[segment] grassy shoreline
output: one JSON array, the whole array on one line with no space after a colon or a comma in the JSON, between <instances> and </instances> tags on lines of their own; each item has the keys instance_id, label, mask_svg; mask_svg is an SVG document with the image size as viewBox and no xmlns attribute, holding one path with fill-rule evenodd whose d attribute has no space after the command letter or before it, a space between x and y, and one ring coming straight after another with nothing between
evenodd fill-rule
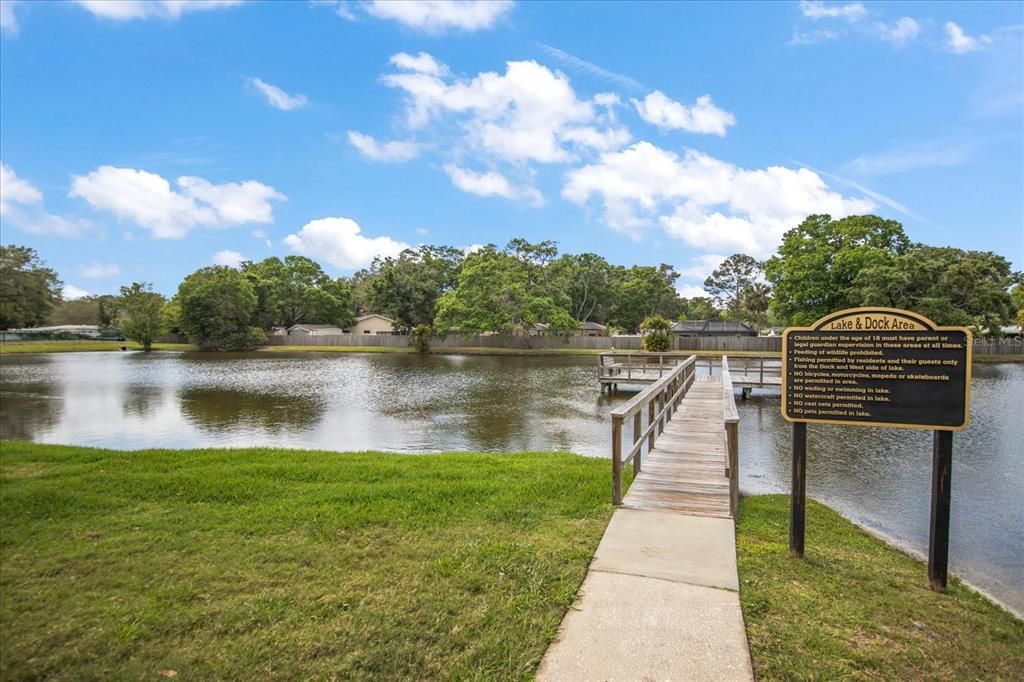
<instances>
[{"instance_id":1,"label":"grassy shoreline","mask_svg":"<svg viewBox=\"0 0 1024 682\"><path fill-rule=\"evenodd\" d=\"M175 670L179 679L352 679L530 679L574 597L610 516L607 461L553 453L407 455L256 449L128 452L4 441L0 450L0 631L0 679L65 679L154 678Z\"/></svg>"},{"instance_id":2,"label":"grassy shoreline","mask_svg":"<svg viewBox=\"0 0 1024 682\"><path fill-rule=\"evenodd\" d=\"M1013 679L1024 667L1024 622L952 577L945 596L927 589L926 564L865 531L822 504L808 500L806 559L798 560L788 557L788 496L776 495L742 499L736 537L742 604L756 672L759 680L826 679Z\"/></svg>"},{"instance_id":3,"label":"grassy shoreline","mask_svg":"<svg viewBox=\"0 0 1024 682\"><path fill-rule=\"evenodd\" d=\"M574 598L610 517L608 460L549 453L407 455L267 449L148 450L122 451L0 440L0 679L154 677L174 671L181 679L280 677L289 678L530 679ZM742 498L736 534L741 598L755 669L760 680L831 679L1012 678L1024 668L1024 623L953 578L947 596L928 591L925 565L815 502L808 501L806 560L788 558L788 496Z\"/></svg>"},{"instance_id":4,"label":"grassy shoreline","mask_svg":"<svg viewBox=\"0 0 1024 682\"><path fill-rule=\"evenodd\" d=\"M42 341L0 342L0 354L119 351L123 346L133 350L141 350L141 344L125 341L84 341ZM526 349L479 347L461 347L446 349L431 349L430 354L447 355L539 356L593 356L609 351L598 349L558 348L552 349ZM374 346L324 346L287 345L259 347L255 352L264 353L410 353L416 352L410 347ZM693 350L695 351L676 351L682 354L693 354L699 357L718 357L724 354L735 357L766 355L781 355L777 352ZM1000 355L977 354L973 356L974 363L1024 363L1024 353ZM153 346L154 350L183 352L198 351L197 347L191 344L159 343Z\"/></svg>"}]
</instances>

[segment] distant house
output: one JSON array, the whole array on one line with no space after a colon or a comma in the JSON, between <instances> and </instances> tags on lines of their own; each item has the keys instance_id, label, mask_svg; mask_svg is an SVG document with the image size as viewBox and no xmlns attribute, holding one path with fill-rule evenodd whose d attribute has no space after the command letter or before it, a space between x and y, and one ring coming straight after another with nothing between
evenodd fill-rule
<instances>
[{"instance_id":1,"label":"distant house","mask_svg":"<svg viewBox=\"0 0 1024 682\"><path fill-rule=\"evenodd\" d=\"M360 335L390 335L395 333L394 328L395 320L379 314L372 313L357 318L356 323L349 329L349 333Z\"/></svg>"},{"instance_id":2,"label":"distant house","mask_svg":"<svg viewBox=\"0 0 1024 682\"><path fill-rule=\"evenodd\" d=\"M1024 335L1024 328L1017 325L1011 325L1009 326L1002 326L1000 329L1000 334L1005 338L1019 337Z\"/></svg>"},{"instance_id":3,"label":"distant house","mask_svg":"<svg viewBox=\"0 0 1024 682\"><path fill-rule=\"evenodd\" d=\"M287 336L288 332L288 329L284 327L278 327L276 326L271 328L270 333L271 336Z\"/></svg>"},{"instance_id":4,"label":"distant house","mask_svg":"<svg viewBox=\"0 0 1024 682\"><path fill-rule=\"evenodd\" d=\"M700 337L747 336L754 337L758 336L758 332L748 325L742 322L711 320L690 320L673 323L672 330L678 337Z\"/></svg>"},{"instance_id":5,"label":"distant house","mask_svg":"<svg viewBox=\"0 0 1024 682\"><path fill-rule=\"evenodd\" d=\"M606 326L595 322L588 322L581 322L579 329L576 333L577 336L585 336L600 337L608 335Z\"/></svg>"},{"instance_id":6,"label":"distant house","mask_svg":"<svg viewBox=\"0 0 1024 682\"><path fill-rule=\"evenodd\" d=\"M548 334L549 328L547 324L538 322L526 327L525 332L527 336L543 336Z\"/></svg>"},{"instance_id":7,"label":"distant house","mask_svg":"<svg viewBox=\"0 0 1024 682\"><path fill-rule=\"evenodd\" d=\"M344 334L343 330L334 325L318 324L297 324L287 328L287 334L295 336L316 336L339 335Z\"/></svg>"}]
</instances>

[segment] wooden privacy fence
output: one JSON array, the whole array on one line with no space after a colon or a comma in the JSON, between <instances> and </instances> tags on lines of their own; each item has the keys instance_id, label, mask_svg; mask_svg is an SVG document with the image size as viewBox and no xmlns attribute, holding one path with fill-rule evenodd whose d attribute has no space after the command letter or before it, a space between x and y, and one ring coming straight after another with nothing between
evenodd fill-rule
<instances>
[{"instance_id":1,"label":"wooden privacy fence","mask_svg":"<svg viewBox=\"0 0 1024 682\"><path fill-rule=\"evenodd\" d=\"M444 337L431 337L431 347L440 350L464 348L542 349L547 350L561 349L642 351L642 339L638 336L613 336L609 337L565 336L464 335L452 333ZM781 353L781 337L771 337L677 337L673 339L673 349L677 351L697 351ZM318 336L268 336L267 345L404 347L410 345L410 337L401 335L343 334ZM976 339L973 348L975 354L995 355L1008 354L1024 354L1024 340L1016 337L996 340Z\"/></svg>"},{"instance_id":2,"label":"wooden privacy fence","mask_svg":"<svg viewBox=\"0 0 1024 682\"><path fill-rule=\"evenodd\" d=\"M642 470L642 449L646 442L649 451L654 448L657 437L664 431L666 424L694 381L696 370L696 356L691 356L677 365L667 374L621 406L612 411L612 470L613 504L620 505L622 501L622 467L632 462L634 477ZM632 444L624 458L622 451L623 423L632 417ZM647 413L647 427L643 428L643 414Z\"/></svg>"}]
</instances>

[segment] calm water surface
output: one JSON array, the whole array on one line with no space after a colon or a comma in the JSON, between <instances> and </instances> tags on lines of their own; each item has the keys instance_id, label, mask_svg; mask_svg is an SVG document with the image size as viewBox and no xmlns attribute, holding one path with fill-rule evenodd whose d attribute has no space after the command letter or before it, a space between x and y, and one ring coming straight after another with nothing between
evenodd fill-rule
<instances>
[{"instance_id":1,"label":"calm water surface","mask_svg":"<svg viewBox=\"0 0 1024 682\"><path fill-rule=\"evenodd\" d=\"M71 354L4 356L0 365L0 437L116 448L228 446L275 446L345 450L375 449L417 453L453 450L561 450L605 458L610 450L610 409L630 394L609 397L598 392L594 358L451 356L419 356L400 354L272 354L79 353ZM1022 613L1024 607L1024 365L1004 364L974 367L971 428L954 436L951 564L954 570ZM896 429L812 425L808 430L808 491L849 517L920 553L927 550L931 457L931 432ZM790 428L780 417L778 395L756 391L751 400L741 402L741 488L745 493L788 492L790 471Z\"/></svg>"}]
</instances>

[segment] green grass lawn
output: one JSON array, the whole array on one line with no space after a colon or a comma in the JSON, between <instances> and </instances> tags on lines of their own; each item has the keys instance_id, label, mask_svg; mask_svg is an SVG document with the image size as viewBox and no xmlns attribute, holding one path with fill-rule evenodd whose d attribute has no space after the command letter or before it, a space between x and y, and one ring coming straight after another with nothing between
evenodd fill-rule
<instances>
[{"instance_id":1,"label":"green grass lawn","mask_svg":"<svg viewBox=\"0 0 1024 682\"><path fill-rule=\"evenodd\" d=\"M583 578L610 514L608 461L561 454L447 454L434 456L296 451L263 449L126 452L4 441L0 451L0 680L156 679L175 670L177 679L525 679L531 677Z\"/></svg>"},{"instance_id":2,"label":"green grass lawn","mask_svg":"<svg viewBox=\"0 0 1024 682\"><path fill-rule=\"evenodd\" d=\"M0 342L0 354L15 353L49 353L95 351L117 351L123 346L131 350L142 350L142 345L131 341L85 340L54 340L50 341L8 341ZM196 350L196 347L188 344L166 343L157 343L152 345L154 350L184 351Z\"/></svg>"},{"instance_id":3,"label":"green grass lawn","mask_svg":"<svg viewBox=\"0 0 1024 682\"><path fill-rule=\"evenodd\" d=\"M791 559L788 553L789 496L762 496L741 499L737 544L742 604L756 673L759 680L821 680L1024 679L1024 623L953 579L946 595L928 590L926 565L886 545L822 505L808 500L805 560Z\"/></svg>"}]
</instances>

